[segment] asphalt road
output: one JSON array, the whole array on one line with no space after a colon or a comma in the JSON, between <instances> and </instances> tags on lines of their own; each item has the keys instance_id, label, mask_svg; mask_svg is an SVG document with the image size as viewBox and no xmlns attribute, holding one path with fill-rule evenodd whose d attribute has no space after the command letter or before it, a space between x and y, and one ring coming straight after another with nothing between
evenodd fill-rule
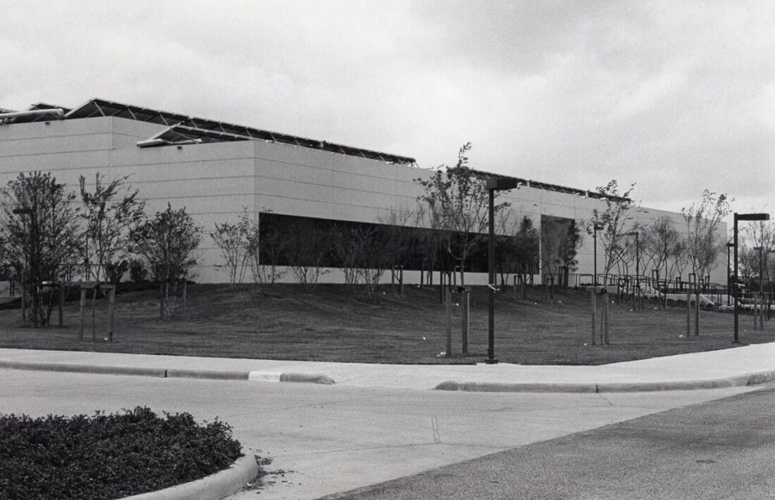
<instances>
[{"instance_id":1,"label":"asphalt road","mask_svg":"<svg viewBox=\"0 0 775 500\"><path fill-rule=\"evenodd\" d=\"M593 430L525 446L376 486L351 494L335 495L337 499L357 500L396 499L684 499L756 499L775 498L775 383L762 390L651 415Z\"/></svg>"},{"instance_id":2,"label":"asphalt road","mask_svg":"<svg viewBox=\"0 0 775 500\"><path fill-rule=\"evenodd\" d=\"M49 414L93 414L95 410L113 412L143 404L156 411L189 412L199 421L217 417L233 426L235 435L249 451L274 460L268 469L286 473L270 475L268 485L259 490L239 493L235 498L310 499L407 476L518 447L686 405L748 392L750 387L684 392L605 394L469 393L327 386L307 384L153 378L148 377L0 370L0 412L39 416Z\"/></svg>"}]
</instances>

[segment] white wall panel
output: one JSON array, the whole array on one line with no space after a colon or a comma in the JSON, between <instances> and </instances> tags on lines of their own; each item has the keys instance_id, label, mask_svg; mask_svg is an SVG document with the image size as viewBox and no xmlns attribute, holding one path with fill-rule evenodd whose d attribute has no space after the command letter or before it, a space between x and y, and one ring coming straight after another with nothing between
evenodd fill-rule
<instances>
[{"instance_id":1,"label":"white wall panel","mask_svg":"<svg viewBox=\"0 0 775 500\"><path fill-rule=\"evenodd\" d=\"M42 154L27 156L20 156L0 158L0 171L5 172L13 172L32 171L37 170L54 172L62 170L105 168L109 163L110 151L93 151L89 152L63 153Z\"/></svg>"},{"instance_id":2,"label":"white wall panel","mask_svg":"<svg viewBox=\"0 0 775 500\"><path fill-rule=\"evenodd\" d=\"M206 183L213 179L226 178L237 178L252 185L253 174L252 161L239 159L223 160L211 162L177 163L111 167L112 175L121 176L130 175L130 182L139 184L166 181L174 182L182 179L195 180L201 180Z\"/></svg>"},{"instance_id":3,"label":"white wall panel","mask_svg":"<svg viewBox=\"0 0 775 500\"><path fill-rule=\"evenodd\" d=\"M395 180L382 177L378 177L362 174L350 174L334 170L331 185L350 190L355 190L368 193L391 194L396 194L396 184Z\"/></svg>"},{"instance_id":4,"label":"white wall panel","mask_svg":"<svg viewBox=\"0 0 775 500\"><path fill-rule=\"evenodd\" d=\"M271 143L260 141L252 141L249 143L254 149L255 157L260 160L271 160L282 163L286 163L331 169L333 153L279 143Z\"/></svg>"},{"instance_id":5,"label":"white wall panel","mask_svg":"<svg viewBox=\"0 0 775 500\"><path fill-rule=\"evenodd\" d=\"M396 177L396 165L386 163L352 156L348 156L337 154L335 158L332 162L332 169L342 174L359 175L363 175L376 178L389 179L394 180Z\"/></svg>"},{"instance_id":6,"label":"white wall panel","mask_svg":"<svg viewBox=\"0 0 775 500\"><path fill-rule=\"evenodd\" d=\"M265 194L255 196L255 204L256 210L262 211L266 211L270 210L275 213L280 214L305 217L328 218L332 218L332 207L331 203L282 197Z\"/></svg>"},{"instance_id":7,"label":"white wall panel","mask_svg":"<svg viewBox=\"0 0 775 500\"><path fill-rule=\"evenodd\" d=\"M25 123L21 124L0 125L0 142L10 140L36 138L69 137L83 135L90 135L102 133L110 133L111 128L111 118L103 117L80 120L56 120L50 121L48 125L44 122Z\"/></svg>"},{"instance_id":8,"label":"white wall panel","mask_svg":"<svg viewBox=\"0 0 775 500\"><path fill-rule=\"evenodd\" d=\"M332 170L325 168L317 168L309 166L287 163L283 163L271 160L255 159L255 175L260 178L266 178L283 180L328 186L331 186Z\"/></svg>"},{"instance_id":9,"label":"white wall panel","mask_svg":"<svg viewBox=\"0 0 775 500\"><path fill-rule=\"evenodd\" d=\"M99 150L107 150L111 148L111 134L93 134L68 137L40 138L22 139L0 143L0 157L7 157L22 156L57 153L62 153L85 152Z\"/></svg>"},{"instance_id":10,"label":"white wall panel","mask_svg":"<svg viewBox=\"0 0 775 500\"><path fill-rule=\"evenodd\" d=\"M257 195L271 195L286 198L328 203L332 201L332 191L330 187L326 186L273 179L264 179L257 179L255 191Z\"/></svg>"}]
</instances>

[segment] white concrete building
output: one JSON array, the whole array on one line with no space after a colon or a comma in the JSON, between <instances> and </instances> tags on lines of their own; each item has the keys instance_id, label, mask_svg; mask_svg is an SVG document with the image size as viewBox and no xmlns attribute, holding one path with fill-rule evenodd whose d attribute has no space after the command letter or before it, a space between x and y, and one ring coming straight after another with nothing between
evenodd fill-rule
<instances>
[{"instance_id":1,"label":"white concrete building","mask_svg":"<svg viewBox=\"0 0 775 500\"><path fill-rule=\"evenodd\" d=\"M147 200L147 213L165 209L167 201L175 208L184 207L209 233L217 222L234 221L245 209L252 213L267 212L292 216L371 223L378 223L392 210L415 210L421 190L415 179L428 177L433 170L419 168L412 158L360 149L204 119L95 99L71 109L38 103L19 113L0 109L0 184L4 185L23 171L48 171L76 191L81 174L92 183L98 171L109 179L129 175L129 183L140 190L140 196ZM503 194L500 199L510 202L516 217L529 216L538 229L542 215L578 220L590 220L593 209L605 210L605 202L597 193L521 179L521 188ZM202 264L197 273L201 281L223 281L226 277L215 268L221 261L220 252L207 235L202 242ZM634 208L634 219L644 224L662 215L669 217L681 233L686 231L681 215L655 209ZM583 231L583 244L578 252L578 274L591 274L593 267L593 239ZM710 281L725 283L724 263L715 268ZM598 241L598 271L602 273L604 254ZM419 281L419 273L408 272L406 280ZM474 282L486 282L486 275L472 276ZM337 280L335 271L325 279Z\"/></svg>"}]
</instances>

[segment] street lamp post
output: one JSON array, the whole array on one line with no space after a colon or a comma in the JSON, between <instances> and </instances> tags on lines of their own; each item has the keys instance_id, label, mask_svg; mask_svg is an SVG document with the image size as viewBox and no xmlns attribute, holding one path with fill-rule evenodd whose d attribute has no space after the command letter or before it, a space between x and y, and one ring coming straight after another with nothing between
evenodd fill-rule
<instances>
[{"instance_id":1,"label":"street lamp post","mask_svg":"<svg viewBox=\"0 0 775 500\"><path fill-rule=\"evenodd\" d=\"M731 304L730 303L731 290L730 281L731 272L730 252L733 247L734 249L734 242L731 241L726 244L728 261L727 264L727 305Z\"/></svg>"},{"instance_id":2,"label":"street lamp post","mask_svg":"<svg viewBox=\"0 0 775 500\"><path fill-rule=\"evenodd\" d=\"M597 231L605 229L603 225L596 222L593 227L593 239L594 243L593 248L593 258L594 262L593 267L593 287L597 285L597 238Z\"/></svg>"},{"instance_id":3,"label":"street lamp post","mask_svg":"<svg viewBox=\"0 0 775 500\"><path fill-rule=\"evenodd\" d=\"M734 283L735 287L734 292L734 343L739 343L739 303L738 268L738 221L767 221L771 219L769 213L752 213L742 214L734 213L733 222L734 256Z\"/></svg>"},{"instance_id":4,"label":"street lamp post","mask_svg":"<svg viewBox=\"0 0 775 500\"><path fill-rule=\"evenodd\" d=\"M489 364L496 364L494 341L494 311L496 284L495 267L494 205L494 192L500 190L508 190L516 188L518 184L517 179L495 177L491 177L487 179L486 187L489 195L489 227L488 250L488 272L489 304L488 337L488 358L484 361Z\"/></svg>"}]
</instances>

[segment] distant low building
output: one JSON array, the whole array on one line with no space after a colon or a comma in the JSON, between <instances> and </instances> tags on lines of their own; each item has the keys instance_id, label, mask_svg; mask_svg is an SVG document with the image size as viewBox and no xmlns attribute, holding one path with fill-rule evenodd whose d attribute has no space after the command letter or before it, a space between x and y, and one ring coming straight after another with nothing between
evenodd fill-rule
<instances>
[{"instance_id":1,"label":"distant low building","mask_svg":"<svg viewBox=\"0 0 775 500\"><path fill-rule=\"evenodd\" d=\"M413 225L408 218L394 215L415 212L422 189L414 179L429 177L433 170L419 168L413 158L368 150L99 99L93 99L73 109L40 103L20 112L0 108L0 185L26 171L47 171L76 190L81 174L91 183L98 172L110 179L129 175L129 182L147 202L148 214L164 209L168 201L174 208L184 207L207 232L213 231L215 222L236 221L243 212L306 230L332 222L382 226L397 222ZM574 223L578 226L591 218L593 209L605 210L606 202L598 193L519 178L519 188L502 194L498 201L509 201L514 223L528 216L541 236L540 264L530 271L534 282L542 282L542 275L563 273L571 286L591 281L594 251L592 238L583 228L575 269L560 270L557 265L556 245L545 239ZM207 235L203 240L197 278L205 282L225 281L227 277L216 269L222 260L220 251ZM681 214L637 207L630 212L642 225L662 216L668 217L679 231L686 232ZM404 282L420 282L420 269L429 270L416 251L406 259ZM472 258L470 283L486 283L485 265L481 255ZM718 265L711 274L711 281L726 283L724 265ZM604 258L602 243L597 241L598 272L602 274ZM342 281L341 273L335 269L323 277L327 281ZM612 273L635 274L633 263ZM650 273L644 258L641 276Z\"/></svg>"}]
</instances>

